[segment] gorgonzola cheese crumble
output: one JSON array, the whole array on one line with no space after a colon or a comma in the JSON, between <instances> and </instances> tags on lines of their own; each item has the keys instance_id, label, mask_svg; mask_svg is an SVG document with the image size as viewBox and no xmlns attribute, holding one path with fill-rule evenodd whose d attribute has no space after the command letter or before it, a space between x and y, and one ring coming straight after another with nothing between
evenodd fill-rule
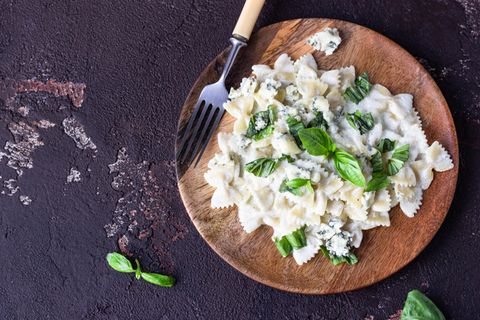
<instances>
[{"instance_id":1,"label":"gorgonzola cheese crumble","mask_svg":"<svg viewBox=\"0 0 480 320\"><path fill-rule=\"evenodd\" d=\"M337 28L330 28L326 27L323 31L315 33L314 35L307 40L307 43L317 50L325 52L326 56L330 55L337 49L341 42L341 39Z\"/></svg>"},{"instance_id":2,"label":"gorgonzola cheese crumble","mask_svg":"<svg viewBox=\"0 0 480 320\"><path fill-rule=\"evenodd\" d=\"M248 233L264 224L273 228L273 240L283 257L291 254L298 264L306 263L320 251L334 264L345 263L353 264L358 261L353 251L361 245L363 231L380 226L390 227L389 210L397 204L408 217L413 217L421 206L423 191L429 187L434 177L433 172L450 170L453 166L452 160L444 148L436 141L429 145L422 129L420 117L413 107L413 97L409 94L392 95L388 89L379 84L371 84L366 73L356 78L354 66L331 70L318 70L316 61L309 53L294 62L285 53L276 60L273 68L265 65L253 66L253 76L243 79L239 88L231 90L229 98L224 107L235 120L232 132L223 132L218 135L219 152L210 161L204 179L215 188L211 201L212 208L223 208L237 205L239 222ZM314 37L322 49L331 54L325 43L339 43L338 31L330 29Z\"/></svg>"}]
</instances>

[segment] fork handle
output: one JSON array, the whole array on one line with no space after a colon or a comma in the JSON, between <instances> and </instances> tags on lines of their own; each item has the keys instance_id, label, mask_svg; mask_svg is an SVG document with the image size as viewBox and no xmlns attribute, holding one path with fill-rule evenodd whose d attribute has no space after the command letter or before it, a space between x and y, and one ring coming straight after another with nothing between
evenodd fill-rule
<instances>
[{"instance_id":1,"label":"fork handle","mask_svg":"<svg viewBox=\"0 0 480 320\"><path fill-rule=\"evenodd\" d=\"M250 37L261 10L266 0L246 0L243 8L234 30L233 32L233 36L239 37L243 40L247 41Z\"/></svg>"}]
</instances>

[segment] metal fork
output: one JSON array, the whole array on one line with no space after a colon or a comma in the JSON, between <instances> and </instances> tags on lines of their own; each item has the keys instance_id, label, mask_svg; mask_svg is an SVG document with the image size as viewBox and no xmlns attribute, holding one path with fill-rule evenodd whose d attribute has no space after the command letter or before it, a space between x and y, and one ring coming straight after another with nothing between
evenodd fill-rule
<instances>
[{"instance_id":1,"label":"metal fork","mask_svg":"<svg viewBox=\"0 0 480 320\"><path fill-rule=\"evenodd\" d=\"M187 124L181 132L179 144L176 154L176 160L186 167L190 166L196 156L197 158L194 167L198 164L212 136L219 124L225 112L223 104L228 98L228 92L225 85L225 81L235 60L240 48L246 45L265 0L246 0L230 41L232 45L221 75L218 81L212 84L205 86L198 99L193 112Z\"/></svg>"}]
</instances>

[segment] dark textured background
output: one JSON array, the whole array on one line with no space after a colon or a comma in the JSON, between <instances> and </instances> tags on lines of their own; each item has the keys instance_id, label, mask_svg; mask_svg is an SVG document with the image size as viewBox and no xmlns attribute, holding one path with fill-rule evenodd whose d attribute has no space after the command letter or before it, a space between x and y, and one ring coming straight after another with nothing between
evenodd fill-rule
<instances>
[{"instance_id":1,"label":"dark textured background","mask_svg":"<svg viewBox=\"0 0 480 320\"><path fill-rule=\"evenodd\" d=\"M424 290L451 319L479 319L480 307L479 239L480 229L478 185L480 154L479 134L480 128L480 0L380 1L319 1L313 0L269 1L258 22L262 26L288 19L306 17L327 17L347 20L372 28L396 41L421 61L437 81L450 105L458 130L461 152L460 177L454 203L443 226L427 249L407 267L383 282L359 291L331 296L304 296L280 292L252 281L230 267L207 246L188 219L176 187L173 152L177 118L184 98L200 71L225 45L244 1L209 0L107 1L0 0L0 147L13 138L6 126L22 122L33 126L35 120L47 119L56 124L52 129L36 129L44 145L32 150L33 166L17 178L4 159L0 161L1 183L9 178L17 179L20 190L11 196L0 194L0 319L387 319L401 308L407 292L415 287ZM147 271L173 273L179 281L173 289L166 289L133 280L131 276L114 272L107 267L104 257L107 252L119 249L126 253L138 256ZM85 100L81 108L75 108L67 97L56 97L47 93L12 93L12 79L82 83L86 85ZM96 151L79 149L63 131L62 120L70 115L78 120L97 147ZM67 183L66 178L72 166L81 172L81 181ZM116 218L118 229L112 237L107 237L104 227ZM122 148L127 153L115 167L109 168ZM19 195L27 195L33 200L29 206L20 204ZM22 116L19 108L27 106L31 113Z\"/></svg>"}]
</instances>

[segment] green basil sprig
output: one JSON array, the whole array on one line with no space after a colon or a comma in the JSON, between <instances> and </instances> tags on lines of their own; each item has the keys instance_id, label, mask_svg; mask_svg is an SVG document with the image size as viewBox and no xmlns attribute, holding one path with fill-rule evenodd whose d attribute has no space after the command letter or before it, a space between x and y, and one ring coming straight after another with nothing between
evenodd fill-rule
<instances>
[{"instance_id":1,"label":"green basil sprig","mask_svg":"<svg viewBox=\"0 0 480 320\"><path fill-rule=\"evenodd\" d=\"M368 73L365 72L358 77L355 81L353 85L347 88L342 96L347 100L349 100L357 104L367 96L371 89L372 85L369 81Z\"/></svg>"},{"instance_id":2,"label":"green basil sprig","mask_svg":"<svg viewBox=\"0 0 480 320\"><path fill-rule=\"evenodd\" d=\"M142 272L138 259L135 259L136 264L136 268L134 268L129 260L125 257L118 253L114 252L112 253L108 253L106 257L107 262L111 268L119 272L128 273L135 273L136 280L141 278L146 281L153 284L165 287L172 287L175 283L175 278L168 276L154 273L150 273Z\"/></svg>"},{"instance_id":3,"label":"green basil sprig","mask_svg":"<svg viewBox=\"0 0 480 320\"><path fill-rule=\"evenodd\" d=\"M364 177L359 163L357 159L346 151L341 149L338 149L328 134L323 130L319 128L309 128L307 129L303 129L299 132L299 136L307 152L312 155L317 156L333 157L334 165L337 172L342 178L349 181L358 186L363 187L367 184Z\"/></svg>"},{"instance_id":4,"label":"green basil sprig","mask_svg":"<svg viewBox=\"0 0 480 320\"><path fill-rule=\"evenodd\" d=\"M299 249L306 246L307 242L305 234L305 227L303 227L285 236L280 239L275 239L275 243L278 250L283 257L287 257L294 249Z\"/></svg>"},{"instance_id":5,"label":"green basil sprig","mask_svg":"<svg viewBox=\"0 0 480 320\"><path fill-rule=\"evenodd\" d=\"M349 252L349 254L345 256L336 256L331 254L325 246L321 246L320 249L324 256L330 260L333 265L337 265L339 264L346 263L350 265L354 265L354 264L358 263L358 259L354 253L353 252Z\"/></svg>"},{"instance_id":6,"label":"green basil sprig","mask_svg":"<svg viewBox=\"0 0 480 320\"><path fill-rule=\"evenodd\" d=\"M246 134L245 135L246 137L254 139L256 141L261 140L267 137L273 133L274 129L273 125L276 120L276 116L273 107L273 105L269 105L267 110L258 112L252 115L250 119ZM267 125L263 129L259 130L256 129L256 122L261 119Z\"/></svg>"},{"instance_id":7,"label":"green basil sprig","mask_svg":"<svg viewBox=\"0 0 480 320\"><path fill-rule=\"evenodd\" d=\"M404 307L402 311L401 320L444 320L446 319L442 312L438 308L431 300L418 290L413 290L408 293L406 301Z\"/></svg>"},{"instance_id":8,"label":"green basil sprig","mask_svg":"<svg viewBox=\"0 0 480 320\"><path fill-rule=\"evenodd\" d=\"M286 160L290 163L296 160L289 155L282 155L279 159L267 158L260 158L250 162L245 165L245 170L259 177L267 177L277 169L281 161Z\"/></svg>"},{"instance_id":9,"label":"green basil sprig","mask_svg":"<svg viewBox=\"0 0 480 320\"><path fill-rule=\"evenodd\" d=\"M304 194L303 187L305 187L308 191L312 193L314 192L312 184L310 179L297 178L290 180L285 179L280 186L279 192L289 192L293 194L298 196L302 196Z\"/></svg>"},{"instance_id":10,"label":"green basil sprig","mask_svg":"<svg viewBox=\"0 0 480 320\"><path fill-rule=\"evenodd\" d=\"M363 114L358 110L353 113L349 113L346 118L351 127L358 130L360 133L362 135L374 128L374 121L373 117L371 113L367 113Z\"/></svg>"}]
</instances>

